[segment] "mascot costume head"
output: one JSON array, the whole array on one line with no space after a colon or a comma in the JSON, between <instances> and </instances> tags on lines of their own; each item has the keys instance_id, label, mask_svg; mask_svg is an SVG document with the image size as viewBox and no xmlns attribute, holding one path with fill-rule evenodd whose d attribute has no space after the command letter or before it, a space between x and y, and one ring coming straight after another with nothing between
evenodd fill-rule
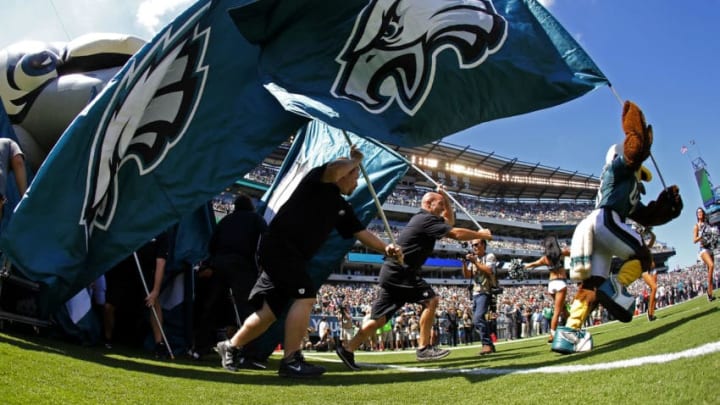
<instances>
[{"instance_id":1,"label":"mascot costume head","mask_svg":"<svg viewBox=\"0 0 720 405\"><path fill-rule=\"evenodd\" d=\"M0 97L30 168L36 171L64 131L78 114L88 105L132 55L144 45L144 40L129 35L92 33L65 43L49 43L34 41L23 41L0 50Z\"/></svg>"}]
</instances>

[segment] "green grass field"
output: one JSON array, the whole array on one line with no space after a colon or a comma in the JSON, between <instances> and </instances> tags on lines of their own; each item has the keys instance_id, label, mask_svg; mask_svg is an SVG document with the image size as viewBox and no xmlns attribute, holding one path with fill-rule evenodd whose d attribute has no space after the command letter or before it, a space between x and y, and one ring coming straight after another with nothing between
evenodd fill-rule
<instances>
[{"instance_id":1,"label":"green grass field","mask_svg":"<svg viewBox=\"0 0 720 405\"><path fill-rule=\"evenodd\" d=\"M497 404L580 403L615 404L648 403L687 404L720 404L720 303L710 303L703 297L657 312L658 319L650 324L644 316L625 324L614 322L591 329L596 347L590 352L564 356L551 352L545 336L499 344L497 354L478 357L479 346L457 346L446 359L431 363L416 363L413 352L357 353L356 360L364 370L352 373L331 353L306 352L307 358L328 368L328 372L318 380L289 380L277 377L278 356L271 357L268 370L231 373L221 369L216 356L208 356L199 361L181 358L171 361L150 360L147 353L121 349L109 351L99 347L81 347L38 336L0 333L0 404L59 403L173 403L177 405L203 403L277 404L396 403L429 404L489 403Z\"/></svg>"}]
</instances>

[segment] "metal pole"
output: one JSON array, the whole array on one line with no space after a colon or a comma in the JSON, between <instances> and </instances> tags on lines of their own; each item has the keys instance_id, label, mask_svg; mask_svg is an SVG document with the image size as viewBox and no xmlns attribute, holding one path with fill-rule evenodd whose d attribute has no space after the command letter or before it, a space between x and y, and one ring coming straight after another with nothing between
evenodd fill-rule
<instances>
[{"instance_id":1,"label":"metal pole","mask_svg":"<svg viewBox=\"0 0 720 405\"><path fill-rule=\"evenodd\" d=\"M446 192L446 194L453 202L453 203L463 211L478 228L479 231L484 229L467 210L464 206L457 201L453 196ZM442 186L438 183L431 177L420 168L416 166L416 165L412 163L406 158L402 156L398 155L402 159L410 166L416 170L417 172L421 174L438 188Z\"/></svg>"},{"instance_id":2,"label":"metal pole","mask_svg":"<svg viewBox=\"0 0 720 405\"><path fill-rule=\"evenodd\" d=\"M152 313L161 333L164 342L168 350L171 359L175 359L173 352L171 348L167 339L158 315L154 305L150 306ZM149 294L149 290L145 279L143 274L141 265L136 252L133 252L133 255L139 274L141 280L147 297Z\"/></svg>"},{"instance_id":3,"label":"metal pole","mask_svg":"<svg viewBox=\"0 0 720 405\"><path fill-rule=\"evenodd\" d=\"M372 196L376 206L378 214L381 218L383 222L388 236L392 244L397 244L391 230L387 219L376 193L369 176L361 162L359 166L363 175L368 187L369 191ZM349 145L352 147L352 142L350 138L345 130L342 130L343 133Z\"/></svg>"},{"instance_id":4,"label":"metal pole","mask_svg":"<svg viewBox=\"0 0 720 405\"><path fill-rule=\"evenodd\" d=\"M667 187L659 168L653 155L650 153L650 157L652 161L657 173L663 187L663 189L667 189ZM613 86L609 85L609 87L611 91L621 105L621 109L624 104L623 100Z\"/></svg>"},{"instance_id":5,"label":"metal pole","mask_svg":"<svg viewBox=\"0 0 720 405\"><path fill-rule=\"evenodd\" d=\"M667 187L663 177L658 166L654 157L651 152L650 155L649 155L652 161L657 173L663 187L663 189L667 189Z\"/></svg>"},{"instance_id":6,"label":"metal pole","mask_svg":"<svg viewBox=\"0 0 720 405\"><path fill-rule=\"evenodd\" d=\"M237 306L233 290L232 288L229 288L229 295L234 311L234 313L236 321L238 328L242 328L242 323Z\"/></svg>"}]
</instances>

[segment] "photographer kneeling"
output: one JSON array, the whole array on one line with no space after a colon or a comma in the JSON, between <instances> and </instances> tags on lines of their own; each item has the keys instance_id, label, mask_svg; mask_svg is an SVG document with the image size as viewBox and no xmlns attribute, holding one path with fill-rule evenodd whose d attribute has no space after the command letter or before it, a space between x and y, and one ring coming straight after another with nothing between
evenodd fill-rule
<instances>
[{"instance_id":1,"label":"photographer kneeling","mask_svg":"<svg viewBox=\"0 0 720 405\"><path fill-rule=\"evenodd\" d=\"M467 254L464 259L462 268L464 276L473 280L473 287L472 291L473 301L473 323L480 336L482 348L478 355L485 355L495 352L495 347L492 341L488 324L486 317L489 307L493 299L492 295L501 291L498 287L495 275L495 270L498 262L494 254L490 253L486 253L487 241L480 239L476 239L471 241L472 252Z\"/></svg>"}]
</instances>

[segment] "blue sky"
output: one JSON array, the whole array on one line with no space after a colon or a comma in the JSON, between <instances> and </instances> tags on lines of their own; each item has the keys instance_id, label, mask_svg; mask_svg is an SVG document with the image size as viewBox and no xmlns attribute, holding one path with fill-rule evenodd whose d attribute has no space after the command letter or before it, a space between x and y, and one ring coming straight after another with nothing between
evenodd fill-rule
<instances>
[{"instance_id":1,"label":"blue sky","mask_svg":"<svg viewBox=\"0 0 720 405\"><path fill-rule=\"evenodd\" d=\"M669 261L671 266L692 264L696 261L697 245L692 244L692 228L695 221L694 212L701 203L690 162L691 157L703 157L716 185L720 185L720 143L717 139L720 126L720 100L716 94L720 89L720 42L716 25L720 18L720 0L693 0L682 2L667 0L548 0L543 2L570 33L578 40L611 82L621 98L635 101L645 112L647 120L655 129L654 155L666 184L678 184L685 203L683 214L670 224L655 229L658 239L676 248L678 254ZM607 148L624 138L620 124L621 105L608 88L601 88L583 97L550 109L483 124L446 138L448 142L525 161L599 176ZM0 48L25 39L48 41L64 41L89 32L115 32L131 34L147 39L192 2L185 0L2 0ZM649 185L645 201L655 198L662 188L656 168L647 162L655 177ZM693 139L696 146L685 155L680 154L680 147L688 144Z\"/></svg>"}]
</instances>

